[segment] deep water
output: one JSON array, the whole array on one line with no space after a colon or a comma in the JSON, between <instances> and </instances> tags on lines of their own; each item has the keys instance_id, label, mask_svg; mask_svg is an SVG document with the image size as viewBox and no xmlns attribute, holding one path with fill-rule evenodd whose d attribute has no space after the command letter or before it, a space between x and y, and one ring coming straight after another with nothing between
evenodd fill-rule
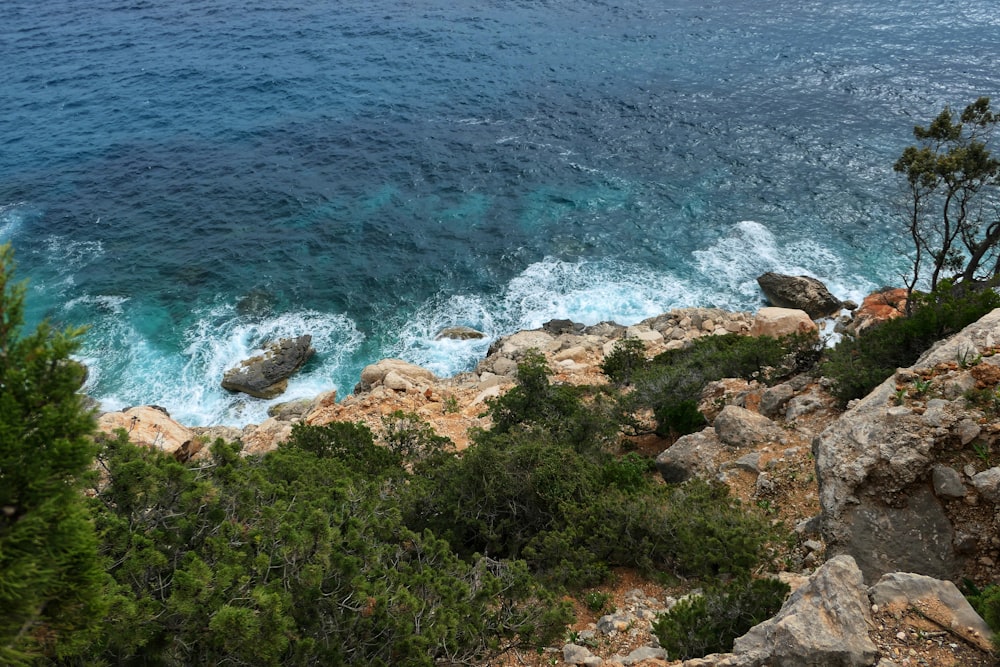
<instances>
[{"instance_id":1,"label":"deep water","mask_svg":"<svg viewBox=\"0 0 1000 667\"><path fill-rule=\"evenodd\" d=\"M754 309L761 300L754 278L766 270L815 275L844 299L899 280L907 255L894 203L899 188L890 166L920 124L949 104L960 107L981 95L1000 95L1000 15L994 1L871 0L629 0L337 2L5 0L0 9L0 238L14 244L21 276L30 278L30 319L90 325L83 356L92 370L87 389L109 409L139 403L159 403L184 422L241 424L262 419L268 402L230 395L218 386L223 371L270 338L311 332L318 354L281 400L352 388L364 364L395 355L447 374L471 367L489 343L434 341L438 328L462 323L496 336L556 318L629 323L683 305Z\"/></svg>"}]
</instances>

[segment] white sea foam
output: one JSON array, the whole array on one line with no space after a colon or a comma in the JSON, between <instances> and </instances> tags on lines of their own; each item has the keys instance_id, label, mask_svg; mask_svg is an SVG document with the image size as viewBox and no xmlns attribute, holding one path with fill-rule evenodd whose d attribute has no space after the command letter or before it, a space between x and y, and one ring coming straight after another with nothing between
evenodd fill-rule
<instances>
[{"instance_id":1,"label":"white sea foam","mask_svg":"<svg viewBox=\"0 0 1000 667\"><path fill-rule=\"evenodd\" d=\"M26 204L25 202L20 202L4 205L0 205L0 242L7 242L14 236L24 221Z\"/></svg>"},{"instance_id":2,"label":"white sea foam","mask_svg":"<svg viewBox=\"0 0 1000 667\"><path fill-rule=\"evenodd\" d=\"M334 379L345 362L362 342L363 337L351 320L343 315L304 311L291 312L261 321L251 321L238 315L233 307L228 305L211 308L196 314L194 322L182 333L186 346L180 355L170 355L141 332L136 323L125 317L108 315L98 321L95 339L101 341L101 348L89 348L83 353L88 363L114 390L102 394L102 381L88 383L106 411L131 405L152 403L165 407L175 419L190 425L223 424L237 426L264 421L268 407L275 403L315 396L336 387ZM260 351L265 342L310 333L316 357L304 370L291 378L287 391L278 398L266 401L224 391L219 384L225 370Z\"/></svg>"},{"instance_id":3,"label":"white sea foam","mask_svg":"<svg viewBox=\"0 0 1000 667\"><path fill-rule=\"evenodd\" d=\"M502 293L495 295L458 295L435 298L426 303L403 324L397 341L390 346L389 353L428 368L437 374L447 376L470 368L483 357L491 341L518 330L537 328L550 319L568 319L587 325L609 320L630 324L681 305L693 305L686 282L668 273L656 273L615 262L569 262L548 258L531 265L508 283ZM435 336L443 327L465 325L482 331L487 338L472 341L436 340Z\"/></svg>"},{"instance_id":4,"label":"white sea foam","mask_svg":"<svg viewBox=\"0 0 1000 667\"><path fill-rule=\"evenodd\" d=\"M732 309L755 309L763 304L763 297L755 278L768 271L791 275L807 275L821 280L837 298L859 300L877 286L872 283L858 278L845 267L839 255L821 243L811 239L799 239L782 242L764 225L754 221L742 221L733 226L731 232L706 249L693 252L694 266L698 274L696 281L707 292L714 293L713 304Z\"/></svg>"}]
</instances>

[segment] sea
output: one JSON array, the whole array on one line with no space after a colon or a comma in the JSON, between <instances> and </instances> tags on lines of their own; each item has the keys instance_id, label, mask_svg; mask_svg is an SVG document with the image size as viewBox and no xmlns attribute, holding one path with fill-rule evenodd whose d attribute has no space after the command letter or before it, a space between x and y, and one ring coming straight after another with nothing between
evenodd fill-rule
<instances>
[{"instance_id":1,"label":"sea","mask_svg":"<svg viewBox=\"0 0 1000 667\"><path fill-rule=\"evenodd\" d=\"M891 166L920 125L949 105L958 110L984 94L1000 99L1000 10L994 0L421 0L3 0L0 4L0 242L13 244L19 278L28 279L28 325L88 326L79 356L91 370L85 388L106 410L156 403L187 425L242 425L263 420L270 404L334 390L349 395L364 366L386 357L403 358L445 376L472 369L496 337L562 317L589 324L611 320L627 325L677 307L706 306L752 311L764 304L755 277L766 271L817 276L839 297L856 299L879 286L899 284L909 265L907 240L900 216L900 183ZM267 401L229 393L218 385L225 370L278 338L310 333L316 354L280 398ZM437 340L439 329L467 325L487 334L479 341Z\"/></svg>"}]
</instances>

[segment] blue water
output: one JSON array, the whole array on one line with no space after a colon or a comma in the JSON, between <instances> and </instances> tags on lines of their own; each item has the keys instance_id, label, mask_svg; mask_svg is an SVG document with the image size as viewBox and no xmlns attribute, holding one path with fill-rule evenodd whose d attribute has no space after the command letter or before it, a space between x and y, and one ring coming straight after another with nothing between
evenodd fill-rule
<instances>
[{"instance_id":1,"label":"blue water","mask_svg":"<svg viewBox=\"0 0 1000 667\"><path fill-rule=\"evenodd\" d=\"M288 0L4 0L0 7L0 240L14 244L21 276L30 278L30 319L91 325L82 356L93 370L87 388L107 409L154 402L189 424L243 424L263 418L268 402L230 395L217 386L223 371L269 338L311 332L318 354L280 400L352 388L364 364L397 355L447 375L473 366L489 342L434 342L439 327L463 323L497 336L555 318L630 323L681 305L709 305L752 310L761 304L754 277L767 270L817 275L844 299L899 280L907 251L893 202L898 190L890 165L910 139L910 129L949 104L961 106L984 94L1000 98L1000 15L994 1L872 0L631 0L621 3L596 0L292 2Z\"/></svg>"}]
</instances>

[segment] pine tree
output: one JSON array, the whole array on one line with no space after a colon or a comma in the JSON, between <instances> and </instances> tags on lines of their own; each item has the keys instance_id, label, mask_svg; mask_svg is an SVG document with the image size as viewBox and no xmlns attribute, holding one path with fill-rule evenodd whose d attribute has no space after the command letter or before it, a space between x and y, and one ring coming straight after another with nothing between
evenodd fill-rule
<instances>
[{"instance_id":1,"label":"pine tree","mask_svg":"<svg viewBox=\"0 0 1000 667\"><path fill-rule=\"evenodd\" d=\"M98 559L97 539L82 490L94 460L93 417L77 392L84 379L85 369L69 357L78 347L82 329L53 330L46 322L23 336L25 284L13 282L13 253L9 244L0 246L0 611L0 664L27 664L38 657L65 658L82 650L102 617L102 583L105 577Z\"/></svg>"}]
</instances>

